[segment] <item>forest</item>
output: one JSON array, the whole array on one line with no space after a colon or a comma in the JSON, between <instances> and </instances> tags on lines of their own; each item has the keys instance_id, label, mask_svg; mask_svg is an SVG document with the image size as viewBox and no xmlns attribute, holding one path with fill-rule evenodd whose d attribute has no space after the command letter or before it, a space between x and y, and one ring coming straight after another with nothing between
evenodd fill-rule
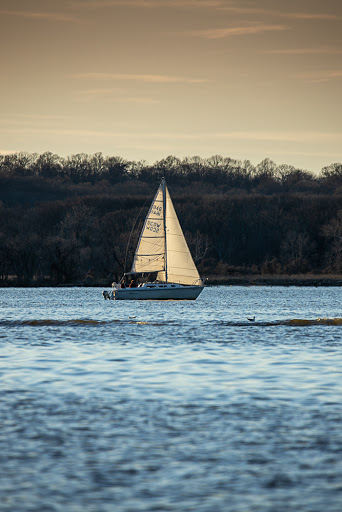
<instances>
[{"instance_id":1,"label":"forest","mask_svg":"<svg viewBox=\"0 0 342 512\"><path fill-rule=\"evenodd\" d=\"M142 223L162 177L166 179L186 239L201 276L288 275L342 275L342 163L325 166L318 175L289 165L277 165L267 158L255 167L248 160L240 161L217 155L205 159L196 156L180 159L171 155L151 165L144 161L129 161L117 156L78 154L62 157L50 152L35 154L21 152L0 156L0 286L109 285L130 268Z\"/></svg>"}]
</instances>

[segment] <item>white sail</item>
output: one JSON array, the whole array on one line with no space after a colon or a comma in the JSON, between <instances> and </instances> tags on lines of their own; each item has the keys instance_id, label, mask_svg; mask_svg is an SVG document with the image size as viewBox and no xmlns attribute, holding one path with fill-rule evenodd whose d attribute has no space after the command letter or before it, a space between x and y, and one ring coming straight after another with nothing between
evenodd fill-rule
<instances>
[{"instance_id":1,"label":"white sail","mask_svg":"<svg viewBox=\"0 0 342 512\"><path fill-rule=\"evenodd\" d=\"M166 235L166 255L167 269L158 273L158 279L169 282L190 285L197 285L202 284L199 274L193 260L185 239L170 196L167 188L165 184L165 199L166 215L165 219Z\"/></svg>"},{"instance_id":2,"label":"white sail","mask_svg":"<svg viewBox=\"0 0 342 512\"><path fill-rule=\"evenodd\" d=\"M163 180L154 198L143 227L135 254L131 272L135 273L148 272L158 272L157 277L158 281L188 285L201 285L202 282L189 250L180 225L171 199L168 190Z\"/></svg>"},{"instance_id":3,"label":"white sail","mask_svg":"<svg viewBox=\"0 0 342 512\"><path fill-rule=\"evenodd\" d=\"M157 272L165 269L165 244L164 221L163 190L162 183L158 189L147 216L140 236L131 271L139 273L144 272Z\"/></svg>"}]
</instances>

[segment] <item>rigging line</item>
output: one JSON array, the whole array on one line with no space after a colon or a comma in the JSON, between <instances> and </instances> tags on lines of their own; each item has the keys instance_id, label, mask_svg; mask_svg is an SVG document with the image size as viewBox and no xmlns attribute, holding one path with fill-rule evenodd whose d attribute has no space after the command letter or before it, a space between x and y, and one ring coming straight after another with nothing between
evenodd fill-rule
<instances>
[{"instance_id":1,"label":"rigging line","mask_svg":"<svg viewBox=\"0 0 342 512\"><path fill-rule=\"evenodd\" d=\"M140 216L142 211L146 204L149 198L146 198L146 199L143 205L140 210L138 215L136 218L133 226L130 233L128 242L126 248L125 259L124 264L124 268L123 270L125 274L126 270L126 267L128 251L132 234L137 222L137 220ZM155 191L153 196L153 198L156 193L156 189L154 189ZM159 184L157 188L158 190L159 186Z\"/></svg>"},{"instance_id":2,"label":"rigging line","mask_svg":"<svg viewBox=\"0 0 342 512\"><path fill-rule=\"evenodd\" d=\"M166 218L167 214L166 203L166 194L165 179L163 176L162 181L163 201L163 219L164 237L165 257L165 280L167 284L168 278L168 265L167 258L168 260L167 252L167 248L166 227Z\"/></svg>"}]
</instances>

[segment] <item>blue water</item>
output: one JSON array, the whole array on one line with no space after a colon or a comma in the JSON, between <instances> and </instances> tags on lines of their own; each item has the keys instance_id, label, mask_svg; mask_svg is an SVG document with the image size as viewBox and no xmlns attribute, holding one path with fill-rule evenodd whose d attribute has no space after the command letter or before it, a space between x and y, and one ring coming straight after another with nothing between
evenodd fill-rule
<instances>
[{"instance_id":1,"label":"blue water","mask_svg":"<svg viewBox=\"0 0 342 512\"><path fill-rule=\"evenodd\" d=\"M277 512L288 511L329 512L342 510L342 309L340 288L226 287L207 287L196 301L164 302L104 301L99 288L0 289L0 510L13 512L116 511Z\"/></svg>"}]
</instances>

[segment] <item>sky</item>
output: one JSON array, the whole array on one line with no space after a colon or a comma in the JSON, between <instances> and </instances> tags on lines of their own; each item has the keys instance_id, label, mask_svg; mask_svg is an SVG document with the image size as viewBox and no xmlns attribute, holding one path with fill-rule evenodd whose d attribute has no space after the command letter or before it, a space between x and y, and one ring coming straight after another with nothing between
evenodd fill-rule
<instances>
[{"instance_id":1,"label":"sky","mask_svg":"<svg viewBox=\"0 0 342 512\"><path fill-rule=\"evenodd\" d=\"M19 152L41 153L48 151L64 156L80 153L97 153L151 163L171 155L181 158L191 156L209 157L215 155L250 161L255 165L268 157L278 164L286 164L318 173L324 166L342 161L342 1L336 0L154 0L0 0L0 153Z\"/></svg>"}]
</instances>

